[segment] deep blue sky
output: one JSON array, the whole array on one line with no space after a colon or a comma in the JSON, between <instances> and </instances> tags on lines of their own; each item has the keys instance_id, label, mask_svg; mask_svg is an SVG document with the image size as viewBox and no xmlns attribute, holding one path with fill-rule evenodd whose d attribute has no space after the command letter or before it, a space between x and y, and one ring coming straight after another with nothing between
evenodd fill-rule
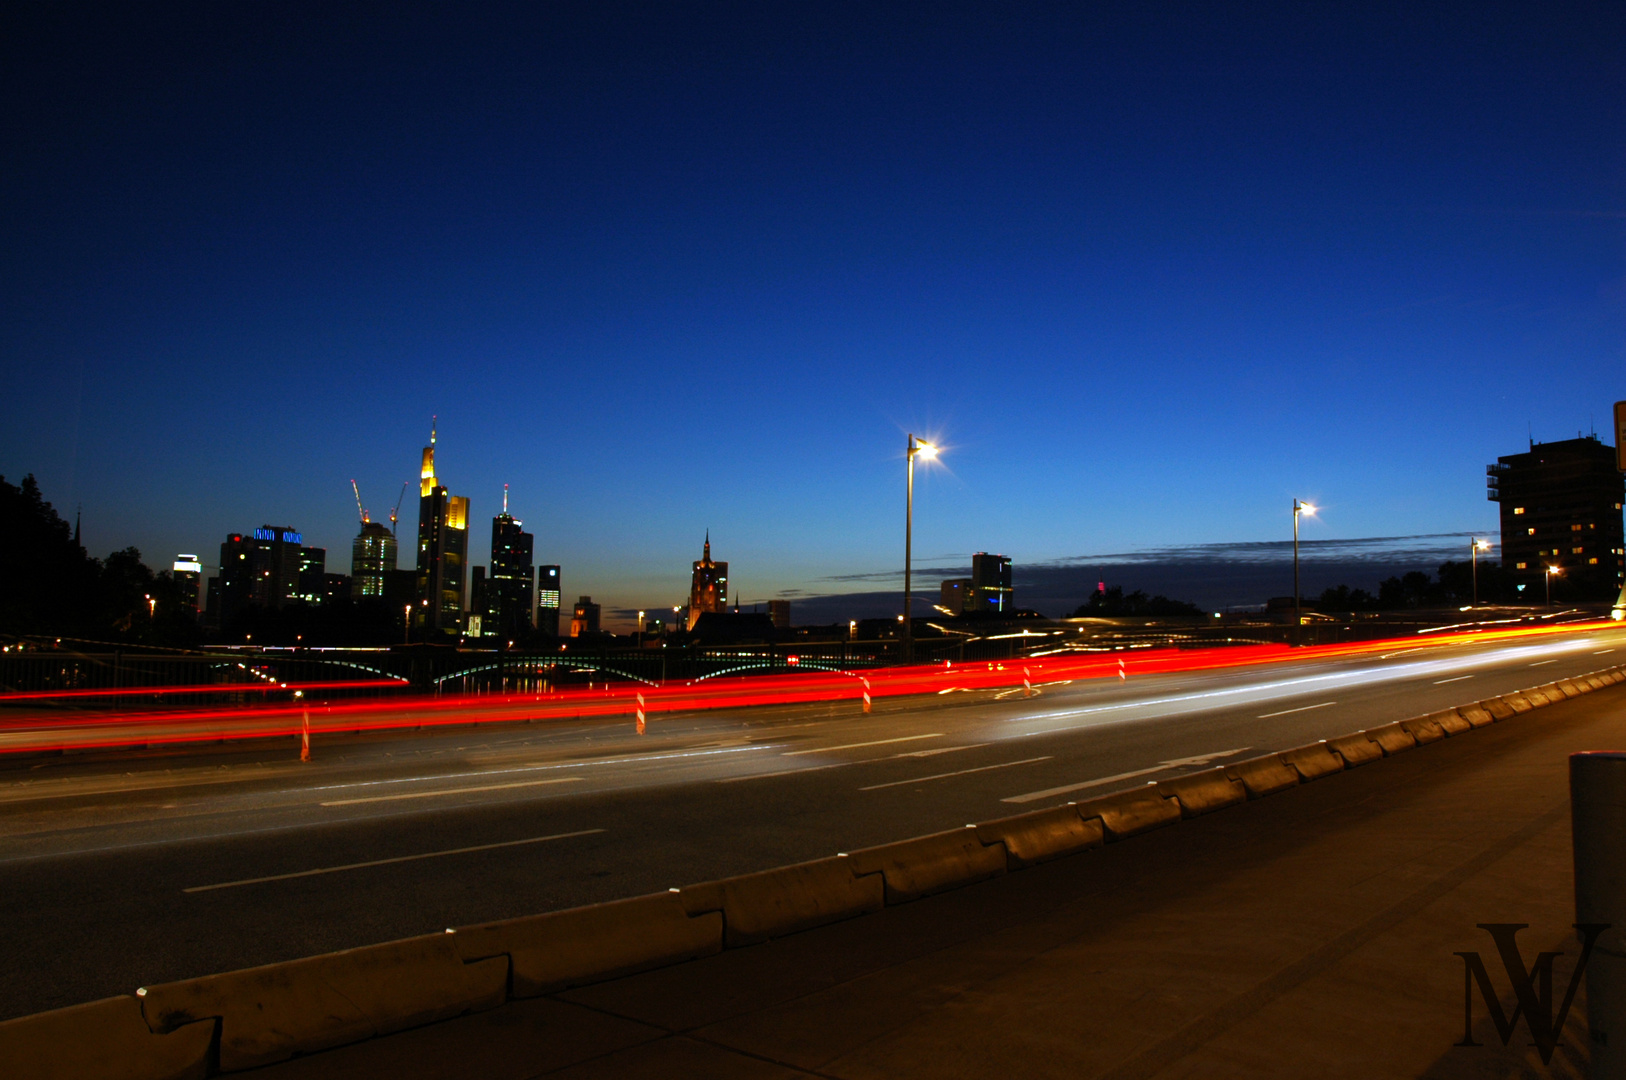
<instances>
[{"instance_id":1,"label":"deep blue sky","mask_svg":"<svg viewBox=\"0 0 1626 1080\"><path fill-rule=\"evenodd\" d=\"M60 508L83 504L91 552L137 544L155 565L265 522L297 526L346 570L356 477L375 517L386 516L438 413L442 478L472 500L480 551L506 482L543 560L564 564L565 588L621 607L677 603L706 528L746 599L844 590L836 577L901 567L904 434L939 436L950 450L917 486L916 552L930 566L997 549L1025 564L1140 548L1285 539L1295 494L1327 507L1305 536L1329 539L1495 529L1483 465L1538 440L1609 431L1626 320L1626 7L1599 5L946 5L612 5L11 4L0 18L0 474L34 473Z\"/></svg>"}]
</instances>

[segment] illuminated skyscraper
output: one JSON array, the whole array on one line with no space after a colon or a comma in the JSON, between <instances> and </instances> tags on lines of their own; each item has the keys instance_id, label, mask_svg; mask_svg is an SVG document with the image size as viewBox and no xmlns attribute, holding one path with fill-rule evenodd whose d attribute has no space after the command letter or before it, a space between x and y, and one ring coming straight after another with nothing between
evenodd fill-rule
<instances>
[{"instance_id":1,"label":"illuminated skyscraper","mask_svg":"<svg viewBox=\"0 0 1626 1080\"><path fill-rule=\"evenodd\" d=\"M522 530L522 523L508 512L507 488L505 484L503 513L493 519L487 605L492 624L487 630L512 640L529 633L532 625L533 593L533 536Z\"/></svg>"},{"instance_id":2,"label":"illuminated skyscraper","mask_svg":"<svg viewBox=\"0 0 1626 1080\"><path fill-rule=\"evenodd\" d=\"M352 547L352 596L357 599L384 597L387 572L395 570L397 563L397 539L383 523L366 522L355 538Z\"/></svg>"},{"instance_id":3,"label":"illuminated skyscraper","mask_svg":"<svg viewBox=\"0 0 1626 1080\"><path fill-rule=\"evenodd\" d=\"M195 618L201 610L202 566L194 554L180 554L174 562L172 572L183 606Z\"/></svg>"},{"instance_id":4,"label":"illuminated skyscraper","mask_svg":"<svg viewBox=\"0 0 1626 1080\"><path fill-rule=\"evenodd\" d=\"M708 529L704 546L702 559L693 563L687 628L692 631L703 613L726 611L728 562L714 562L711 557Z\"/></svg>"},{"instance_id":5,"label":"illuminated skyscraper","mask_svg":"<svg viewBox=\"0 0 1626 1080\"><path fill-rule=\"evenodd\" d=\"M424 448L422 456L418 537L416 625L421 628L456 635L462 628L462 617L465 605L465 577L467 562L467 532L469 505L467 497L450 496L446 488L439 483L435 467L436 430L432 424L430 445Z\"/></svg>"},{"instance_id":6,"label":"illuminated skyscraper","mask_svg":"<svg viewBox=\"0 0 1626 1080\"><path fill-rule=\"evenodd\" d=\"M1488 499L1499 502L1503 569L1537 601L1544 595L1544 575L1549 567L1557 568L1559 579L1553 583L1555 593L1601 599L1611 597L1619 590L1626 567L1626 540L1622 509L1626 493L1613 449L1593 436L1547 443L1531 443L1529 452L1500 457L1497 464L1488 467Z\"/></svg>"},{"instance_id":7,"label":"illuminated skyscraper","mask_svg":"<svg viewBox=\"0 0 1626 1080\"><path fill-rule=\"evenodd\" d=\"M556 565L545 565L537 568L537 617L536 624L539 631L553 637L557 637L559 633L561 602L560 590L561 586L560 567Z\"/></svg>"},{"instance_id":8,"label":"illuminated skyscraper","mask_svg":"<svg viewBox=\"0 0 1626 1080\"><path fill-rule=\"evenodd\" d=\"M249 534L230 534L221 547L219 586L220 609L219 623L223 628L232 617L250 605L277 610L298 598L302 565L306 562L301 534L289 527L265 525Z\"/></svg>"}]
</instances>

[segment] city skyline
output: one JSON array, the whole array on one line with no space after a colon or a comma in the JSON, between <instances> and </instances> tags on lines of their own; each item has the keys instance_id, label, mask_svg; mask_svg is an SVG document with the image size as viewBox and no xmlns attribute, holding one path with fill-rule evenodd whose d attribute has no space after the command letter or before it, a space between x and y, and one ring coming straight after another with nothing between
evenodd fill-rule
<instances>
[{"instance_id":1,"label":"city skyline","mask_svg":"<svg viewBox=\"0 0 1626 1080\"><path fill-rule=\"evenodd\" d=\"M1 87L17 123L5 149L0 474L33 474L65 517L83 505L86 547L97 556L133 543L154 568L269 521L297 527L338 569L356 534L350 479L382 520L438 413L442 473L478 522L495 515L505 483L543 561L561 566L566 600L588 594L612 613L682 600L694 538L711 529L747 602L865 591L850 575L901 575L904 434L943 442L943 462L916 475L915 560L922 577L998 550L1023 570L1135 551L1284 540L1295 496L1324 507L1306 542L1497 531L1483 468L1527 445L1607 428L1626 315L1622 77L1612 55L1623 17L1611 8L1333 12L1275 8L1030 9L993 18L980 9L521 8L342 20L317 8L255 13L184 7L84 24L45 8L13 16Z\"/></svg>"}]
</instances>

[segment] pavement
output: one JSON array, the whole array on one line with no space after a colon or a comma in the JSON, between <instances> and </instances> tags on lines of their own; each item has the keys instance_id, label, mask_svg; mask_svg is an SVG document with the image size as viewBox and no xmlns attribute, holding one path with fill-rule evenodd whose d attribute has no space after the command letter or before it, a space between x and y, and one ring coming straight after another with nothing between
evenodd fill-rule
<instances>
[{"instance_id":1,"label":"pavement","mask_svg":"<svg viewBox=\"0 0 1626 1080\"><path fill-rule=\"evenodd\" d=\"M1522 1020L1505 1047L1477 992L1472 1000L1473 1046L1464 1046L1465 950L1481 954L1507 1014L1514 1010L1510 981L1483 923L1528 923L1518 938L1525 962L1554 951L1554 1002L1563 996L1576 960L1566 756L1575 751L1626 747L1626 689L1609 688L1237 807L988 882L754 947L492 1010L257 1070L269 1080L320 1077L644 1078L1101 1077L1569 1077L1586 1075L1585 989L1579 991L1550 1064L1543 1064Z\"/></svg>"},{"instance_id":2,"label":"pavement","mask_svg":"<svg viewBox=\"0 0 1626 1080\"><path fill-rule=\"evenodd\" d=\"M1041 686L1035 698L964 693L882 701L869 716L853 705L732 710L657 717L640 737L629 720L502 725L317 742L313 763L301 766L294 744L39 759L0 772L0 920L7 928L7 980L0 980L0 1019L88 1001L148 985L681 886L936 832L1340 735L1604 666L1620 659L1626 631L1609 623L1534 640L1470 645L1433 642L1396 648L1395 655L1330 661L1313 657L1260 666L1151 675L1130 677Z\"/></svg>"}]
</instances>

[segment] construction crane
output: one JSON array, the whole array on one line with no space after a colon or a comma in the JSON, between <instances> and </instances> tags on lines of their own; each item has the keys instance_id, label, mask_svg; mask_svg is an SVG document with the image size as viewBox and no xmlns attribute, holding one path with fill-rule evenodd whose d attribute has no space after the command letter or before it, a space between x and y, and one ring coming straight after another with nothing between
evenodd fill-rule
<instances>
[{"instance_id":1,"label":"construction crane","mask_svg":"<svg viewBox=\"0 0 1626 1080\"><path fill-rule=\"evenodd\" d=\"M400 505L403 499L410 481L404 482L401 491L395 506L390 513L391 531L393 536L396 532L396 526L398 518L398 513Z\"/></svg>"},{"instance_id":2,"label":"construction crane","mask_svg":"<svg viewBox=\"0 0 1626 1080\"><path fill-rule=\"evenodd\" d=\"M356 481L352 478L352 486L357 505L361 523L364 525L368 524L370 520L368 513L364 507L362 501Z\"/></svg>"}]
</instances>

